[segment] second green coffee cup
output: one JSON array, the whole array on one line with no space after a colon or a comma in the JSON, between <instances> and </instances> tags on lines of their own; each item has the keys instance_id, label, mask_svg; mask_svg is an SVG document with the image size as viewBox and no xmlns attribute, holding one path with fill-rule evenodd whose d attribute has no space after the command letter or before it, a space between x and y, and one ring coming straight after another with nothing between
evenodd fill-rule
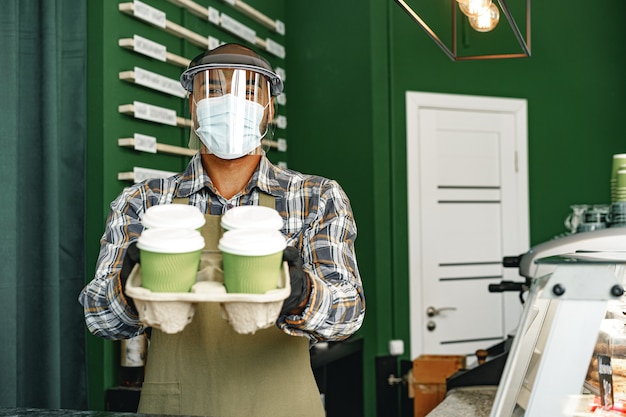
<instances>
[{"instance_id":1,"label":"second green coffee cup","mask_svg":"<svg viewBox=\"0 0 626 417\"><path fill-rule=\"evenodd\" d=\"M225 232L219 243L219 248L222 253L224 276L224 283L228 293L253 293L260 294L277 288L280 275L280 270L282 263L282 254L286 246L286 242L283 235L275 230L259 230L240 229Z\"/></svg>"}]
</instances>

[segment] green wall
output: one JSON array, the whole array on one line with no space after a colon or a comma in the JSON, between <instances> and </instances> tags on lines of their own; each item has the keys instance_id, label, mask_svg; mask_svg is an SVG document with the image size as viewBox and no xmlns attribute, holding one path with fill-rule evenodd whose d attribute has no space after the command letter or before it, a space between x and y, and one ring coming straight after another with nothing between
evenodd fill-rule
<instances>
[{"instance_id":1,"label":"green wall","mask_svg":"<svg viewBox=\"0 0 626 417\"><path fill-rule=\"evenodd\" d=\"M626 105L625 61L620 57L626 50L623 41L626 31L619 18L626 10L624 2L613 2L591 14L579 7L568 8L557 2L537 2L533 7L532 57L523 59L465 62L452 62L443 55L406 16L399 8L393 8L391 18L393 29L390 36L393 100L391 116L396 130L393 136L399 166L404 157L404 91L409 90L524 98L528 100L529 156L531 241L534 245L564 231L562 223L572 203L605 203L609 201L609 180L611 155L625 150L626 142L621 131L621 116Z\"/></svg>"},{"instance_id":2,"label":"green wall","mask_svg":"<svg viewBox=\"0 0 626 417\"><path fill-rule=\"evenodd\" d=\"M383 2L373 3L371 11L366 2L287 2L287 21L291 29L287 35L289 77L287 81L290 90L289 103L289 167L303 172L320 174L337 180L344 188L351 201L359 232L356 244L358 262L365 289L367 308L365 322L359 333L365 340L364 347L365 411L372 416L375 409L375 391L374 356L387 353L387 343L396 333L393 319L393 286L391 202L389 116L389 74L387 64L386 19L387 7Z\"/></svg>"},{"instance_id":3,"label":"green wall","mask_svg":"<svg viewBox=\"0 0 626 417\"><path fill-rule=\"evenodd\" d=\"M612 0L593 11L556 1L534 2L532 9L532 58L452 62L393 1L336 1L322 0L311 4L304 2L287 2L290 136L289 155L290 167L307 172L315 172L337 179L351 198L359 230L357 253L368 303L365 323L360 333L366 337L366 411L372 416L375 409L373 372L374 356L387 354L387 341L393 338L403 339L408 353L409 330L407 229L405 91L416 91L521 98L528 99L528 123L530 238L533 245L565 232L563 221L572 203L609 203L609 177L612 154L626 152L626 141L622 132L623 116L626 106L625 51L626 27L621 20L626 13L626 2ZM482 35L468 31L461 34L465 52L481 51ZM503 18L499 31L488 34L487 43L502 46L493 37L507 29ZM434 26L444 24L433 10L427 10ZM513 10L520 11L519 1L509 1ZM505 48L504 52L521 52L517 49Z\"/></svg>"},{"instance_id":4,"label":"green wall","mask_svg":"<svg viewBox=\"0 0 626 417\"><path fill-rule=\"evenodd\" d=\"M158 141L178 146L183 146L184 136L180 128L147 122L139 122L131 117L117 113L118 105L130 103L136 100L174 109L180 117L184 110L181 100L119 80L118 75L120 71L131 70L136 65L172 78L178 77L181 70L169 64L155 60L119 47L117 43L119 38L131 38L136 34L166 45L169 52L183 55L183 42L164 33L155 27L140 23L135 19L118 11L118 2L106 1L90 1L88 5L88 111L87 176L88 180L86 218L86 280L90 280L94 274L99 245L110 203L129 182L117 180L117 172L132 171L133 166L150 167L174 171L181 171L185 165L184 158L162 154L150 155L118 147L117 138L130 137L136 132L157 137ZM118 353L117 344L87 334L87 343L89 383L89 404L91 409L104 409L104 390L118 384L117 375ZM178 21L183 17L180 9L164 1L162 7L170 20Z\"/></svg>"}]
</instances>

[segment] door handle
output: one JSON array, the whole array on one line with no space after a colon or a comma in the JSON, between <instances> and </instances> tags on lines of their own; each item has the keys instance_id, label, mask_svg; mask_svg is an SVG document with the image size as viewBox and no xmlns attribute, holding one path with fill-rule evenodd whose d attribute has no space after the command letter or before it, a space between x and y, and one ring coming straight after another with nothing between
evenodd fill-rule
<instances>
[{"instance_id":1,"label":"door handle","mask_svg":"<svg viewBox=\"0 0 626 417\"><path fill-rule=\"evenodd\" d=\"M433 317L440 314L443 311L448 310L453 311L457 309L454 307L444 307L438 308L438 309L432 306L430 306L426 309L426 313L428 317Z\"/></svg>"}]
</instances>

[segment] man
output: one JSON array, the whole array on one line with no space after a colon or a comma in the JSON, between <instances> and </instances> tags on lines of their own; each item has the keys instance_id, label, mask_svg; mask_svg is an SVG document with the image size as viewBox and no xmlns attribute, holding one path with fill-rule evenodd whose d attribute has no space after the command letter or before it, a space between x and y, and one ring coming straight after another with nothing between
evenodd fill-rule
<instances>
[{"instance_id":1,"label":"man","mask_svg":"<svg viewBox=\"0 0 626 417\"><path fill-rule=\"evenodd\" d=\"M323 416L324 412L310 366L308 350L310 342L343 340L358 330L364 317L365 305L363 290L354 252L356 228L348 198L337 183L324 178L281 169L271 164L262 151L261 141L269 132L274 113L274 97L281 93L283 85L267 61L248 48L235 44L227 44L197 56L181 76L181 83L190 93L190 105L195 135L201 142L200 152L193 157L184 173L169 178L148 180L125 189L112 204L102 242L95 277L80 294L87 326L93 334L110 339L130 338L146 330L139 321L132 299L125 297L124 286L136 255L135 243L142 231L141 218L149 206L182 201L198 207L213 225L226 210L234 206L268 204L275 207L284 219L283 232L288 245L283 257L289 264L292 292L285 301L275 327L258 331L253 335L239 335L220 317L219 304L199 303L192 321L181 333L172 335L153 329L139 411L144 413L222 416L258 416ZM218 235L207 240L207 246L216 247Z\"/></svg>"}]
</instances>

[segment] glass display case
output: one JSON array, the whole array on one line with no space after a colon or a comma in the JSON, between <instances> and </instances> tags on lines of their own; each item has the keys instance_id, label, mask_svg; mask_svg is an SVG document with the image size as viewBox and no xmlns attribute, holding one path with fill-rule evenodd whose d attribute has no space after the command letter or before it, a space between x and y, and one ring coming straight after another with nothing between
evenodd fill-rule
<instances>
[{"instance_id":1,"label":"glass display case","mask_svg":"<svg viewBox=\"0 0 626 417\"><path fill-rule=\"evenodd\" d=\"M536 263L555 266L554 271L546 276L534 279L530 288L521 319L491 409L490 417L526 416L531 417L588 415L597 396L592 392L584 396L585 385L589 386L590 359L599 348L610 357L613 334L609 331L602 335L602 324L614 305L622 302L624 278L626 267L626 252L581 252L571 254L540 259ZM602 339L606 341L605 347L598 347L598 340L602 344Z\"/></svg>"}]
</instances>

